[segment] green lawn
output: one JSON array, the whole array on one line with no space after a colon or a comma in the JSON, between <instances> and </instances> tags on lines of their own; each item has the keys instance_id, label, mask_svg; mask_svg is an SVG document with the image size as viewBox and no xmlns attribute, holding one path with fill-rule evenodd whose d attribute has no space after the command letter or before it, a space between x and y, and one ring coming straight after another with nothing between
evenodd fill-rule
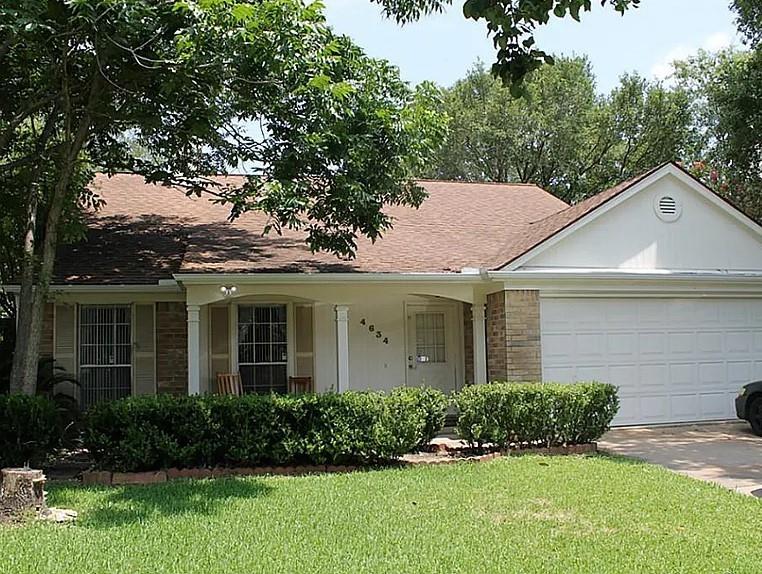
<instances>
[{"instance_id":1,"label":"green lawn","mask_svg":"<svg viewBox=\"0 0 762 574\"><path fill-rule=\"evenodd\" d=\"M483 463L294 478L257 478L208 481L182 481L150 487L104 488L50 487L50 504L79 510L81 516L75 527L44 524L0 528L0 574L168 573L419 572L624 573L641 572L668 573L759 573L762 568L762 501L672 474L659 468L622 459L602 457L525 457Z\"/></svg>"}]
</instances>

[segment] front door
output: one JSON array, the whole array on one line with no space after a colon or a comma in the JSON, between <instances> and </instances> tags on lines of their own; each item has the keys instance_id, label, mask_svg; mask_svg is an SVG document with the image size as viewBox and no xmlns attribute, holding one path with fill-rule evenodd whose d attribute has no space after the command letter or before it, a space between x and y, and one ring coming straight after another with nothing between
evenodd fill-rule
<instances>
[{"instance_id":1,"label":"front door","mask_svg":"<svg viewBox=\"0 0 762 574\"><path fill-rule=\"evenodd\" d=\"M456 322L456 305L437 304L435 305L408 305L407 310L408 338L407 373L407 386L430 386L448 393L456 390L458 352Z\"/></svg>"}]
</instances>

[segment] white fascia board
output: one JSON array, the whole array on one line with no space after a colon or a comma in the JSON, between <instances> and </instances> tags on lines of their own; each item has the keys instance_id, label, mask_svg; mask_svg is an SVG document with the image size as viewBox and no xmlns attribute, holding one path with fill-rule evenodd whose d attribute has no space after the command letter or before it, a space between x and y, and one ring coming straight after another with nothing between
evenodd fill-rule
<instances>
[{"instance_id":1,"label":"white fascia board","mask_svg":"<svg viewBox=\"0 0 762 574\"><path fill-rule=\"evenodd\" d=\"M762 272L714 272L710 271L640 272L613 270L552 270L542 270L505 272L491 272L492 280L503 282L503 288L507 290L526 289L539 290L542 297L582 297L586 296L599 297L657 296L684 297L708 297L717 296L762 297Z\"/></svg>"},{"instance_id":2,"label":"white fascia board","mask_svg":"<svg viewBox=\"0 0 762 574\"><path fill-rule=\"evenodd\" d=\"M371 283L430 282L479 283L485 280L479 273L324 273L250 273L196 274L182 273L174 275L175 280L179 283L186 285L203 285L231 283L242 284L292 284L315 283Z\"/></svg>"},{"instance_id":3,"label":"white fascia board","mask_svg":"<svg viewBox=\"0 0 762 574\"><path fill-rule=\"evenodd\" d=\"M499 271L510 271L518 269L544 251L548 249L576 231L656 182L668 175L672 175L713 204L721 209L747 227L762 239L762 227L737 209L718 196L699 182L671 163L665 165L617 196L607 201L591 211L572 224L537 245L504 267Z\"/></svg>"},{"instance_id":4,"label":"white fascia board","mask_svg":"<svg viewBox=\"0 0 762 574\"><path fill-rule=\"evenodd\" d=\"M50 285L47 290L51 293L65 292L70 293L105 293L103 292L116 293L126 292L133 293L146 293L165 292L177 293L182 292L181 286L174 281L171 282L141 285L131 284L124 285L114 284L101 285L97 284ZM7 292L12 293L16 293L20 292L20 285L10 285L1 287Z\"/></svg>"}]
</instances>

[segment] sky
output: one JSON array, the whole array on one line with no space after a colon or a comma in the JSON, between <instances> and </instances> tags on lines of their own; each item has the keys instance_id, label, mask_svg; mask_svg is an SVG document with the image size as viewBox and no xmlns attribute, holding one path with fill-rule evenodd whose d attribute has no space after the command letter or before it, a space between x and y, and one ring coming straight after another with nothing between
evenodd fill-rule
<instances>
[{"instance_id":1,"label":"sky","mask_svg":"<svg viewBox=\"0 0 762 574\"><path fill-rule=\"evenodd\" d=\"M586 55L590 60L598 81L598 90L603 93L610 91L623 73L636 71L645 77L669 81L672 61L691 55L699 49L717 50L732 45L741 46L728 0L642 0L640 7L621 16L610 8L602 8L599 2L593 2L593 11L583 14L581 23L567 19L552 18L548 25L539 28L536 37L539 48L551 53L569 55ZM454 0L453 5L445 14L429 16L418 22L401 27L383 17L378 5L366 0L325 0L327 21L337 32L351 36L369 55L386 59L399 67L403 79L415 84L424 80L431 80L443 86L449 86L464 75L478 58L491 65L494 52L484 24L466 20L462 15L462 0Z\"/></svg>"}]
</instances>

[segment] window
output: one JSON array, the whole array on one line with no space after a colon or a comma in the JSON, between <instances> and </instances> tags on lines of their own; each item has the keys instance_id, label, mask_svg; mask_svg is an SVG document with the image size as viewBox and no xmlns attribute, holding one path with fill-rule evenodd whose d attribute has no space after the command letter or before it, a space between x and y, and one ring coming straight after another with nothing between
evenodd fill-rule
<instances>
[{"instance_id":1,"label":"window","mask_svg":"<svg viewBox=\"0 0 762 574\"><path fill-rule=\"evenodd\" d=\"M417 313L415 317L416 325L416 360L420 363L446 363L445 333L445 314L442 312L425 312L423 313Z\"/></svg>"},{"instance_id":2,"label":"window","mask_svg":"<svg viewBox=\"0 0 762 574\"><path fill-rule=\"evenodd\" d=\"M285 393L287 389L287 366L288 362L287 341L287 313L285 305L252 305L238 307L238 362L244 391L251 393L268 393L272 392Z\"/></svg>"},{"instance_id":3,"label":"window","mask_svg":"<svg viewBox=\"0 0 762 574\"><path fill-rule=\"evenodd\" d=\"M122 398L131 395L131 371L132 355L131 312L130 306L89 305L80 307L79 322L79 373L81 389L81 403L84 409L100 401Z\"/></svg>"}]
</instances>

